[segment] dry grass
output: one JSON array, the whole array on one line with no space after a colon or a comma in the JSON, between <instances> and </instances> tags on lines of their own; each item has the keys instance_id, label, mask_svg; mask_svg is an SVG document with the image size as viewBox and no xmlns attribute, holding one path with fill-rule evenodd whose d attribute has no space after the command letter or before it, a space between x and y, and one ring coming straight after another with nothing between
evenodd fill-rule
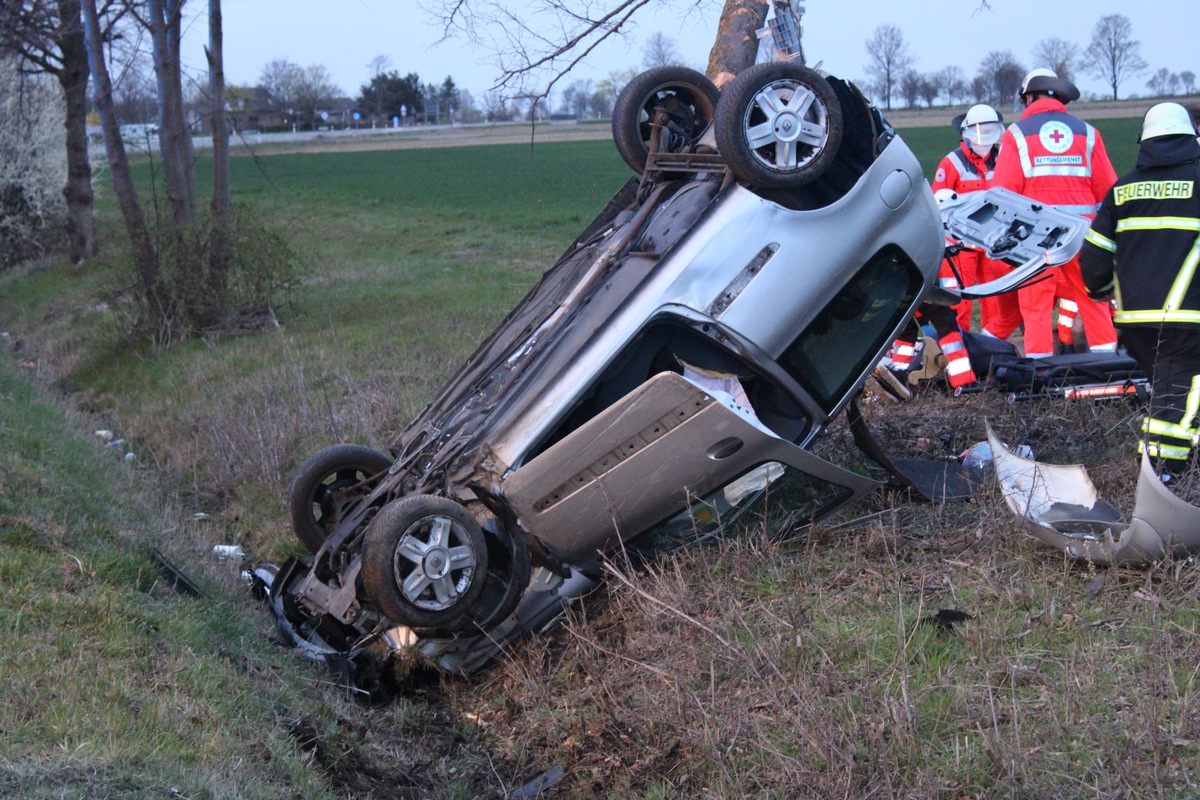
<instances>
[{"instance_id":1,"label":"dry grass","mask_svg":"<svg viewBox=\"0 0 1200 800\"><path fill-rule=\"evenodd\" d=\"M1200 721L1196 681L1200 653L1194 597L1200 574L1190 562L1166 563L1146 571L1102 570L1071 563L1022 532L991 487L969 503L933 507L890 492L816 529L789 536L776 525L788 513L786 499L767 499L747 528L721 544L682 551L638 570L614 562L606 590L573 613L561 634L519 647L487 677L450 687L453 712L479 727L514 773L531 777L558 764L567 769L558 797L1183 797L1197 792ZM1132 406L1008 407L1002 399L976 395L966 403L939 396L872 415L872 426L893 431L896 444L962 429L964 410L972 409L964 444L983 411L1012 441L1037 442L1047 457L1059 450L1097 461L1098 483L1126 481L1132 469L1080 444L1101 441L1093 432L1122 425ZM921 622L941 609L962 610L971 618L948 628Z\"/></svg>"}]
</instances>

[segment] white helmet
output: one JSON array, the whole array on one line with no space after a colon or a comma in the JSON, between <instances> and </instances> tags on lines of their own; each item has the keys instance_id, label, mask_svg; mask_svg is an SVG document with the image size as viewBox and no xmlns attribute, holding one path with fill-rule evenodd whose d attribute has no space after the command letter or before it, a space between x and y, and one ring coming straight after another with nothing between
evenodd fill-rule
<instances>
[{"instance_id":1,"label":"white helmet","mask_svg":"<svg viewBox=\"0 0 1200 800\"><path fill-rule=\"evenodd\" d=\"M1065 104L1079 99L1080 95L1078 88L1069 81L1059 78L1053 70L1046 68L1037 68L1027 73L1022 82L1018 97L1028 94L1046 94L1056 98Z\"/></svg>"},{"instance_id":2,"label":"white helmet","mask_svg":"<svg viewBox=\"0 0 1200 800\"><path fill-rule=\"evenodd\" d=\"M1182 105L1172 102L1164 102L1153 106L1145 113L1138 141L1162 136L1177 135L1183 134L1193 136L1197 134L1189 113Z\"/></svg>"},{"instance_id":3,"label":"white helmet","mask_svg":"<svg viewBox=\"0 0 1200 800\"><path fill-rule=\"evenodd\" d=\"M992 107L985 104L979 104L971 107L961 119L958 126L962 134L962 138L968 145L983 146L991 146L999 141L1004 131L1002 116Z\"/></svg>"}]
</instances>

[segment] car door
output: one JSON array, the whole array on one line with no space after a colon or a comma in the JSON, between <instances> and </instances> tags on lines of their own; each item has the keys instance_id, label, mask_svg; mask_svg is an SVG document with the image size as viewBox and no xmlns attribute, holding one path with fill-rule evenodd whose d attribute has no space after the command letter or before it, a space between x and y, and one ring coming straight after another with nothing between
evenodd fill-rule
<instances>
[{"instance_id":1,"label":"car door","mask_svg":"<svg viewBox=\"0 0 1200 800\"><path fill-rule=\"evenodd\" d=\"M804 473L821 488L814 516L827 514L875 489L878 484L827 462L770 432L748 411L716 393L709 393L672 371L656 375L504 479L501 489L524 528L568 564L590 564L603 552L632 539L705 496L769 462L781 463Z\"/></svg>"}]
</instances>

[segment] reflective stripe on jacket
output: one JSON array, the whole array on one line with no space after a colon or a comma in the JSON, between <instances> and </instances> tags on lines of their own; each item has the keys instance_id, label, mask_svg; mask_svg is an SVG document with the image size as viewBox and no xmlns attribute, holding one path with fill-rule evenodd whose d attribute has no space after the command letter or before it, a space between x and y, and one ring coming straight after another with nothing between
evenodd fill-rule
<instances>
[{"instance_id":1,"label":"reflective stripe on jacket","mask_svg":"<svg viewBox=\"0 0 1200 800\"><path fill-rule=\"evenodd\" d=\"M992 185L1003 187L1071 213L1093 216L1097 205L1117 178L1099 133L1094 127L1068 113L1061 102L1052 98L1042 98L1029 105L1019 120L1008 127L1002 138Z\"/></svg>"},{"instance_id":2,"label":"reflective stripe on jacket","mask_svg":"<svg viewBox=\"0 0 1200 800\"><path fill-rule=\"evenodd\" d=\"M1113 318L1116 325L1154 325L1183 326L1200 325L1200 281L1195 280L1200 264L1200 165L1193 158L1200 154L1200 147L1191 136L1178 136L1144 141L1138 167L1120 179L1106 196L1086 238L1080 256L1081 270L1090 295L1114 293L1119 307Z\"/></svg>"},{"instance_id":3,"label":"reflective stripe on jacket","mask_svg":"<svg viewBox=\"0 0 1200 800\"><path fill-rule=\"evenodd\" d=\"M994 149L988 157L979 157L964 143L960 143L959 148L948 154L939 164L932 186L934 192L946 188L962 194L983 190L989 187L993 178L996 153Z\"/></svg>"}]
</instances>

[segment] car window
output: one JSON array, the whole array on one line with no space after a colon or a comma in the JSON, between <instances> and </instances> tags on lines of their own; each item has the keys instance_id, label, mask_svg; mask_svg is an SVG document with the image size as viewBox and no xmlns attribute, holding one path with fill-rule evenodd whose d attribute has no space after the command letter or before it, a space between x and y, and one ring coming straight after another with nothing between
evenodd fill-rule
<instances>
[{"instance_id":1,"label":"car window","mask_svg":"<svg viewBox=\"0 0 1200 800\"><path fill-rule=\"evenodd\" d=\"M645 555L669 550L707 540L723 531L727 532L759 495L765 493L787 511L793 527L801 527L822 516L852 496L853 490L817 475L771 462L757 467L745 476L696 501L688 508L635 539L630 549Z\"/></svg>"},{"instance_id":2,"label":"car window","mask_svg":"<svg viewBox=\"0 0 1200 800\"><path fill-rule=\"evenodd\" d=\"M882 348L916 298L922 284L921 272L903 252L894 247L879 251L852 280L837 293L784 353L780 361L786 370L811 393L825 409L830 410L837 406Z\"/></svg>"}]
</instances>

